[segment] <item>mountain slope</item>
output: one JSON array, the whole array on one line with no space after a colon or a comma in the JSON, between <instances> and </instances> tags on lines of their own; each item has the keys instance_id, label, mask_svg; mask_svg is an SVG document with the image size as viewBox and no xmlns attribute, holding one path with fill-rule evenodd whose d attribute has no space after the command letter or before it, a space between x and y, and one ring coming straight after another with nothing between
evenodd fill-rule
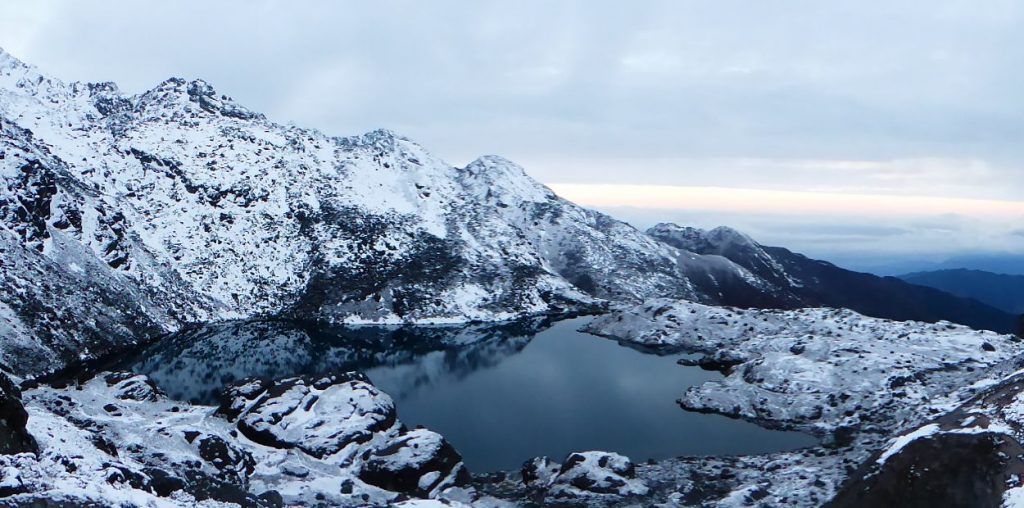
<instances>
[{"instance_id":1,"label":"mountain slope","mask_svg":"<svg viewBox=\"0 0 1024 508\"><path fill-rule=\"evenodd\" d=\"M965 269L950 269L906 274L898 278L913 284L935 288L958 296L971 298L1013 314L1024 314L1024 275L1011 275Z\"/></svg>"},{"instance_id":2,"label":"mountain slope","mask_svg":"<svg viewBox=\"0 0 1024 508\"><path fill-rule=\"evenodd\" d=\"M384 129L353 137L331 137L317 131L273 123L198 80L169 79L142 94L125 96L114 84L63 83L0 51L0 163L3 179L3 233L17 255L47 266L33 270L4 263L0 294L7 330L18 342L36 351L33 362L17 362L20 373L37 373L190 323L259 316L277 316L345 323L435 323L496 320L599 308L610 302L636 302L656 295L727 304L791 305L794 300L726 258L691 253L661 243L626 224L561 199L514 164L499 157L483 157L463 168L452 167L410 140ZM23 289L55 282L70 288L110 284L104 308L90 309L86 292L76 291L45 304L56 317L42 324L22 300ZM3 367L14 368L9 354ZM34 337L52 335L41 344Z\"/></svg>"},{"instance_id":3,"label":"mountain slope","mask_svg":"<svg viewBox=\"0 0 1024 508\"><path fill-rule=\"evenodd\" d=\"M774 285L779 292L795 296L802 307L826 306L850 309L869 316L898 320L934 321L947 320L977 328L1012 333L1019 331L1017 316L972 299L959 297L936 289L911 284L892 277L882 277L846 270L827 262L811 259L783 248L762 246L747 236L729 228L718 228L708 231L671 224L659 224L647 231L651 236L672 246L707 255L720 255L745 268L759 278Z\"/></svg>"}]
</instances>

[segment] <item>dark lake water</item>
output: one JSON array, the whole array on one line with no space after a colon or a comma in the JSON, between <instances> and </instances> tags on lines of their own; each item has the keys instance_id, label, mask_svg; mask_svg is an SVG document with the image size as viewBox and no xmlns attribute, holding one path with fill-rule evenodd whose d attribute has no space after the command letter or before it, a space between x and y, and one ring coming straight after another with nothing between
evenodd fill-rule
<instances>
[{"instance_id":1,"label":"dark lake water","mask_svg":"<svg viewBox=\"0 0 1024 508\"><path fill-rule=\"evenodd\" d=\"M276 378L362 369L374 383L395 399L400 419L410 426L423 425L444 435L464 456L467 466L474 472L516 469L528 458L544 455L560 460L572 451L605 450L622 453L637 461L681 456L759 453L794 449L815 444L817 440L801 433L772 431L739 420L684 411L675 402L687 387L721 376L717 373L676 364L681 355L657 356L576 331L589 317L552 322L542 319L508 324L449 327L344 327L325 329L301 324L265 321L229 323L187 331L166 339L125 362L127 368L150 375L171 397L201 403L216 403L216 395L224 385L249 376Z\"/></svg>"}]
</instances>

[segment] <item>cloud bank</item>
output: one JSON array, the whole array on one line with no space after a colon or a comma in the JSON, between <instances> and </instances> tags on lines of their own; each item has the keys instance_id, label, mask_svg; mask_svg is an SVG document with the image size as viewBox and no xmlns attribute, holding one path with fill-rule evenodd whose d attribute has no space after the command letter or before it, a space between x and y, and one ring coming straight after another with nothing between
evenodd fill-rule
<instances>
[{"instance_id":1,"label":"cloud bank","mask_svg":"<svg viewBox=\"0 0 1024 508\"><path fill-rule=\"evenodd\" d=\"M497 153L522 163L533 176L545 182L722 187L802 192L1019 201L1024 193L1024 96L1020 92L1024 79L1024 4L1009 0L778 2L718 1L586 1L374 2L192 1L164 2L43 0L0 4L0 46L58 77L87 81L116 80L126 91L142 91L172 75L204 78L229 95L280 122L293 122L343 136L386 126L414 138L457 165L485 153ZM950 229L976 223L1000 240L959 239L957 249L1019 249L1003 223L952 211L932 217ZM931 230L894 211L892 227L915 228L918 236L873 238L903 251L933 247L917 241ZM848 245L824 231L794 239L797 248L831 242L833 251ZM864 228L879 223L852 215L846 220L818 224ZM683 212L671 209L648 210L643 216ZM730 210L708 209L728 223Z\"/></svg>"}]
</instances>

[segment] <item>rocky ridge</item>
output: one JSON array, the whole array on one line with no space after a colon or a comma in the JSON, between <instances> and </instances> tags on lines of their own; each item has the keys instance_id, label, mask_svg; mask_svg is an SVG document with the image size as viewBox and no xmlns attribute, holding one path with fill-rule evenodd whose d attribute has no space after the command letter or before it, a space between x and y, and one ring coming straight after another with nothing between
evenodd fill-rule
<instances>
[{"instance_id":1,"label":"rocky ridge","mask_svg":"<svg viewBox=\"0 0 1024 508\"><path fill-rule=\"evenodd\" d=\"M769 293L786 299L775 304L765 306L756 299L764 297L756 293L748 293L749 304L729 304L734 306L787 308L810 307L847 308L868 316L905 321L909 320L933 322L943 320L1002 333L1020 333L1020 315L981 301L914 284L892 277L883 277L847 270L827 262L808 258L784 248L761 245L750 237L731 228L721 227L709 230L664 223L648 229L647 234L664 243L683 250L707 256L720 256L742 267L771 287ZM737 295L730 300L741 301L742 295Z\"/></svg>"},{"instance_id":2,"label":"rocky ridge","mask_svg":"<svg viewBox=\"0 0 1024 508\"><path fill-rule=\"evenodd\" d=\"M668 246L619 221L561 199L510 161L489 155L460 168L448 164L414 142L386 129L350 137L333 137L313 130L277 124L241 105L203 81L172 78L141 94L125 95L112 83L64 83L0 51L0 243L10 261L0 265L0 331L9 339L0 350L4 368L29 377L194 323L266 316L279 316L339 323L439 323L506 320L531 315L586 311L655 296L740 304L735 295L760 294L759 304L787 302L785 295L768 294L769 284L721 256L705 256ZM51 304L36 294L44 287L56 294Z\"/></svg>"}]
</instances>

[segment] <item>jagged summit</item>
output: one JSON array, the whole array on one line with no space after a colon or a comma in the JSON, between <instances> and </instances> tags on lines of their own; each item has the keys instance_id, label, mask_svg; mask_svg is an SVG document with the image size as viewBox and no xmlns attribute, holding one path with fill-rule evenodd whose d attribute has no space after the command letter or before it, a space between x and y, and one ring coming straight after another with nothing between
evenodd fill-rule
<instances>
[{"instance_id":1,"label":"jagged summit","mask_svg":"<svg viewBox=\"0 0 1024 508\"><path fill-rule=\"evenodd\" d=\"M7 67L29 67L29 65L25 63L7 51L2 47L0 47L0 69Z\"/></svg>"},{"instance_id":2,"label":"jagged summit","mask_svg":"<svg viewBox=\"0 0 1024 508\"><path fill-rule=\"evenodd\" d=\"M48 77L41 74L35 67L24 62L0 48L0 85L7 87L17 86L23 88L32 85L38 85L39 83L48 79Z\"/></svg>"},{"instance_id":3,"label":"jagged summit","mask_svg":"<svg viewBox=\"0 0 1024 508\"><path fill-rule=\"evenodd\" d=\"M460 170L460 178L465 184L474 188L477 193L482 193L490 198L509 200L509 198L534 201L534 202L557 199L555 194L544 185L528 176L524 168L500 156L494 155L485 155L479 157Z\"/></svg>"},{"instance_id":4,"label":"jagged summit","mask_svg":"<svg viewBox=\"0 0 1024 508\"><path fill-rule=\"evenodd\" d=\"M345 146L354 146L375 147L381 150L390 151L400 150L402 146L410 147L415 150L425 150L423 147L411 139L387 128L378 128L359 135L332 138L339 144Z\"/></svg>"},{"instance_id":5,"label":"jagged summit","mask_svg":"<svg viewBox=\"0 0 1024 508\"><path fill-rule=\"evenodd\" d=\"M509 169L517 169L525 174L525 170L520 166L514 162L504 157L497 155L490 154L479 156L466 167L479 166L491 167L496 166L503 166Z\"/></svg>"},{"instance_id":6,"label":"jagged summit","mask_svg":"<svg viewBox=\"0 0 1024 508\"><path fill-rule=\"evenodd\" d=\"M262 119L263 115L256 114L247 108L239 104L227 95L218 93L212 85L201 79L187 80L172 76L155 87L135 97L129 99L143 109L182 109L185 114L190 115L194 113L201 112L246 120L257 118Z\"/></svg>"},{"instance_id":7,"label":"jagged summit","mask_svg":"<svg viewBox=\"0 0 1024 508\"><path fill-rule=\"evenodd\" d=\"M672 223L659 223L647 230L647 234L668 242L680 248L696 252L713 253L719 254L726 249L739 247L754 248L758 246L757 242L747 235L730 227L721 226L708 230L694 227L682 226Z\"/></svg>"}]
</instances>

